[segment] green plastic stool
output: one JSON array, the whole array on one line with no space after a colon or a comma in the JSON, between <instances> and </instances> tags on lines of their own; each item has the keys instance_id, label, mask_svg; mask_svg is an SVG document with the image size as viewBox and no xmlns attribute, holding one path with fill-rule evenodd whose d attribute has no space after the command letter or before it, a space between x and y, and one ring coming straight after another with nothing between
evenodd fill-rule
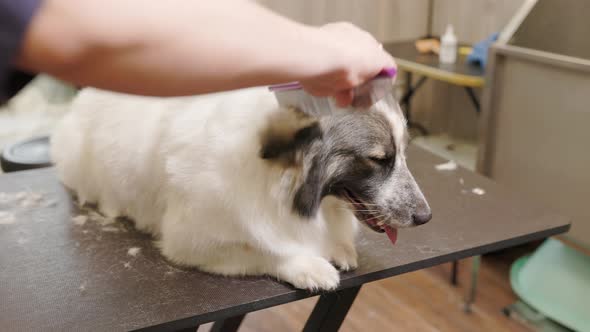
<instances>
[{"instance_id":1,"label":"green plastic stool","mask_svg":"<svg viewBox=\"0 0 590 332\"><path fill-rule=\"evenodd\" d=\"M539 312L551 319L573 330L583 332L590 331L590 257L587 256L557 240L547 239L532 255L519 258L511 267L510 276L512 288L523 301Z\"/></svg>"}]
</instances>

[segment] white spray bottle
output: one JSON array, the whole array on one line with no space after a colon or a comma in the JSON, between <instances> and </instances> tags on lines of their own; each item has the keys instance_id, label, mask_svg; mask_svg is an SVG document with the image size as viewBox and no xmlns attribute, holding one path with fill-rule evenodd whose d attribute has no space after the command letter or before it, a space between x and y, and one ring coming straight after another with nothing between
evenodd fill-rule
<instances>
[{"instance_id":1,"label":"white spray bottle","mask_svg":"<svg viewBox=\"0 0 590 332\"><path fill-rule=\"evenodd\" d=\"M450 64L455 63L457 55L457 38L454 33L452 25L448 24L445 32L441 39L441 42L439 54L439 61L444 64Z\"/></svg>"}]
</instances>

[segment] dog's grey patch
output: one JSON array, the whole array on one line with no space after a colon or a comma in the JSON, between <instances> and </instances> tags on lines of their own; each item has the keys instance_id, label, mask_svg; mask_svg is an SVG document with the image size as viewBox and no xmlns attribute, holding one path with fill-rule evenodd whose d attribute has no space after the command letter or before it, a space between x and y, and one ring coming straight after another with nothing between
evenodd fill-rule
<instances>
[{"instance_id":1,"label":"dog's grey patch","mask_svg":"<svg viewBox=\"0 0 590 332\"><path fill-rule=\"evenodd\" d=\"M322 198L328 195L340 196L345 189L353 191L364 199L374 194L374 189L380 186L393 170L395 162L396 149L390 125L386 117L378 112L360 112L353 114L341 114L322 118L320 122L323 134L320 140L308 145L304 150L303 167L305 179L295 195L293 205L296 212L305 217L310 217L316 214ZM380 156L375 155L376 150Z\"/></svg>"},{"instance_id":2,"label":"dog's grey patch","mask_svg":"<svg viewBox=\"0 0 590 332\"><path fill-rule=\"evenodd\" d=\"M301 216L307 218L315 216L319 208L322 196L322 185L325 169L325 165L320 165L319 158L314 158L312 165L306 176L304 182L297 191L294 197L293 206L294 210Z\"/></svg>"},{"instance_id":3,"label":"dog's grey patch","mask_svg":"<svg viewBox=\"0 0 590 332\"><path fill-rule=\"evenodd\" d=\"M274 161L281 161L275 165L297 171L297 181L293 182L292 210L304 218L314 217L317 213L322 199L326 196L331 195L344 199L345 193L351 193L354 199L366 205L363 210L373 210L366 214L355 213L360 220L379 216L385 225L396 227L414 226L418 219L413 217L430 215L430 208L414 179L407 168L404 154L407 132L401 110L378 102L371 110L360 110L356 112L338 113L315 120L309 118L304 126L299 119L283 122L269 122L269 129L262 133L261 157ZM285 119L293 118L297 114L284 109L274 116Z\"/></svg>"}]
</instances>

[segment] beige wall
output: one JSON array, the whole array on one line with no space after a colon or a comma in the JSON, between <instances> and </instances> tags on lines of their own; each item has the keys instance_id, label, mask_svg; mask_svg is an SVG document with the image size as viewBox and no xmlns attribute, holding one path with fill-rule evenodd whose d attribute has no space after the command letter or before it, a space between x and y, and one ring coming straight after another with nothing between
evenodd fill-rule
<instances>
[{"instance_id":1,"label":"beige wall","mask_svg":"<svg viewBox=\"0 0 590 332\"><path fill-rule=\"evenodd\" d=\"M501 29L509 21L513 14L522 4L525 0L435 0L432 26L433 34L438 35L442 34L447 24L451 22L460 41L470 43L476 42ZM414 119L424 124L435 133L447 132L456 137L470 139L477 139L477 123L478 117L464 89L439 82L429 81L415 97L415 102L413 108L415 115Z\"/></svg>"},{"instance_id":2,"label":"beige wall","mask_svg":"<svg viewBox=\"0 0 590 332\"><path fill-rule=\"evenodd\" d=\"M391 41L416 38L425 34L427 27L427 8L428 0L257 0L262 4L273 10L298 21L309 24L318 25L338 21L350 21L370 32L382 41Z\"/></svg>"},{"instance_id":3,"label":"beige wall","mask_svg":"<svg viewBox=\"0 0 590 332\"><path fill-rule=\"evenodd\" d=\"M465 42L474 43L484 38L490 34L500 29L506 24L513 14L522 4L525 0L434 0L434 12L432 25L434 34L442 34L447 24L452 23L460 40Z\"/></svg>"},{"instance_id":4,"label":"beige wall","mask_svg":"<svg viewBox=\"0 0 590 332\"><path fill-rule=\"evenodd\" d=\"M428 0L259 0L259 2L280 13L299 21L309 24L319 25L324 23L342 20L351 21L372 33L381 41L394 41L418 38L427 33ZM493 32L501 29L525 0L434 0L432 26L433 34L441 34L448 23L453 25L460 41L472 43L484 38ZM438 82L428 81L413 99L413 107L414 119L424 124L435 133L448 132L457 137L475 139L477 130L477 116L468 98L463 89Z\"/></svg>"}]
</instances>

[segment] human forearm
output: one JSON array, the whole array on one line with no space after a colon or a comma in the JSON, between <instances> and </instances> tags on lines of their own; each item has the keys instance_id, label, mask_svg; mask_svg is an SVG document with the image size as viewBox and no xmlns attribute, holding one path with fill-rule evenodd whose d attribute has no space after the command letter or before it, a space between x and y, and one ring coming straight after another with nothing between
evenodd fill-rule
<instances>
[{"instance_id":1,"label":"human forearm","mask_svg":"<svg viewBox=\"0 0 590 332\"><path fill-rule=\"evenodd\" d=\"M32 70L43 71L82 85L88 85L141 94L172 95L200 93L294 80L303 80L342 69L336 50L326 49L324 35L314 28L292 22L252 3L244 1L187 1L179 0L150 2L130 0L77 1L47 0L30 27L19 61L22 66Z\"/></svg>"}]
</instances>

